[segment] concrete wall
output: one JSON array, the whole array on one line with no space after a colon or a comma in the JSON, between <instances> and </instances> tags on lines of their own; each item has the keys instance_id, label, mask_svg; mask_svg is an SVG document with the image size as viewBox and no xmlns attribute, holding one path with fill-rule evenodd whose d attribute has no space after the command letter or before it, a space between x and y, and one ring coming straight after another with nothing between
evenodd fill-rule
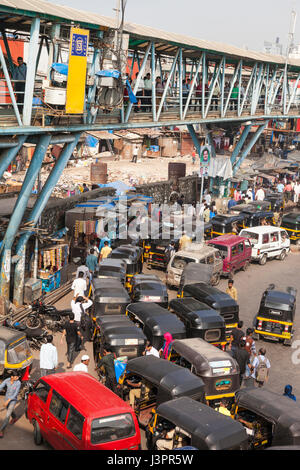
<instances>
[{"instance_id":1,"label":"concrete wall","mask_svg":"<svg viewBox=\"0 0 300 470\"><path fill-rule=\"evenodd\" d=\"M136 186L136 191L138 192L154 198L154 202L158 204L168 203L171 195L173 191L177 191L179 195L183 194L185 198L185 203L189 204L193 202L197 199L197 184L198 176L188 176L183 178L179 178L177 182L173 181L167 181L147 184Z\"/></svg>"},{"instance_id":2,"label":"concrete wall","mask_svg":"<svg viewBox=\"0 0 300 470\"><path fill-rule=\"evenodd\" d=\"M114 195L116 191L112 188L101 188L83 193L79 195L61 199L50 200L42 214L41 221L41 228L47 229L50 233L65 227L65 213L66 211L74 208L78 203L82 203L89 200L104 196Z\"/></svg>"}]
</instances>

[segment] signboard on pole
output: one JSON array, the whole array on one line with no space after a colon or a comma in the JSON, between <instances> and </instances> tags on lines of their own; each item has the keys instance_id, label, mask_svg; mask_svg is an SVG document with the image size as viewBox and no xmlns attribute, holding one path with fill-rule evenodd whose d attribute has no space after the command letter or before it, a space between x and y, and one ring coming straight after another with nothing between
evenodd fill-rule
<instances>
[{"instance_id":1,"label":"signboard on pole","mask_svg":"<svg viewBox=\"0 0 300 470\"><path fill-rule=\"evenodd\" d=\"M84 111L85 87L86 83L87 61L89 38L89 31L87 30L76 28L72 28L71 30L69 56L68 73L66 100L66 113L71 114L82 114Z\"/></svg>"}]
</instances>

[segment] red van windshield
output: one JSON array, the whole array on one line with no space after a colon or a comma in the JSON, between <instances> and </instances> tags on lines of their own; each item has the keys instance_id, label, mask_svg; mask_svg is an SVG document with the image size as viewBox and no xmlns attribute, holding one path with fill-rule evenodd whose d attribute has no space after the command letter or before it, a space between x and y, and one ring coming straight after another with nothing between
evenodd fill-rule
<instances>
[{"instance_id":1,"label":"red van windshield","mask_svg":"<svg viewBox=\"0 0 300 470\"><path fill-rule=\"evenodd\" d=\"M91 444L100 444L105 443L110 441L114 441L127 438L134 436L136 432L134 422L132 417L130 413L114 416L95 419L92 421L91 432Z\"/></svg>"}]
</instances>

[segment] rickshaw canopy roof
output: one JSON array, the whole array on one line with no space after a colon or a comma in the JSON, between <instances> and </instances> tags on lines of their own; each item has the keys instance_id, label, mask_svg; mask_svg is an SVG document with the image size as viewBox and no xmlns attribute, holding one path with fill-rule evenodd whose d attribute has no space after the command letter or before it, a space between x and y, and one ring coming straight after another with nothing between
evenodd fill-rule
<instances>
[{"instance_id":1,"label":"rickshaw canopy roof","mask_svg":"<svg viewBox=\"0 0 300 470\"><path fill-rule=\"evenodd\" d=\"M212 323L215 329L219 324L219 327L225 327L225 322L222 316L215 310L211 308L207 305L192 298L187 297L183 298L174 299L170 301L170 308L174 309L178 314L182 313L187 319L193 323L201 324L203 328L207 327L208 329Z\"/></svg>"},{"instance_id":2,"label":"rickshaw canopy roof","mask_svg":"<svg viewBox=\"0 0 300 470\"><path fill-rule=\"evenodd\" d=\"M25 339L26 337L24 333L24 332L13 329L4 326L0 326L0 341L3 341L7 346L12 343L17 341L23 338Z\"/></svg>"},{"instance_id":3,"label":"rickshaw canopy roof","mask_svg":"<svg viewBox=\"0 0 300 470\"><path fill-rule=\"evenodd\" d=\"M197 282L202 282L209 283L212 277L214 269L214 265L208 264L197 263L191 262L186 265L183 270L181 277L180 284L183 286Z\"/></svg>"},{"instance_id":4,"label":"rickshaw canopy roof","mask_svg":"<svg viewBox=\"0 0 300 470\"><path fill-rule=\"evenodd\" d=\"M197 373L201 373L210 369L217 368L217 363L215 366L209 363L227 362L227 367L233 367L237 373L238 369L238 365L231 355L204 340L200 338L187 338L189 339L174 340L171 347L175 351L194 366Z\"/></svg>"},{"instance_id":5,"label":"rickshaw canopy roof","mask_svg":"<svg viewBox=\"0 0 300 470\"><path fill-rule=\"evenodd\" d=\"M230 297L227 293L225 293L214 287L202 282L198 283L190 284L184 287L184 293L187 293L193 297L197 298L197 295L200 295L203 300L218 304L220 307L238 306L235 300Z\"/></svg>"},{"instance_id":6,"label":"rickshaw canopy roof","mask_svg":"<svg viewBox=\"0 0 300 470\"><path fill-rule=\"evenodd\" d=\"M204 400L204 383L201 378L193 374L186 368L184 368L164 359L158 358L152 355L148 355L146 356L138 357L128 361L127 370L131 373L136 374L152 384L158 389L157 396L157 403L158 403L182 396L190 396L197 400L198 399Z\"/></svg>"},{"instance_id":7,"label":"rickshaw canopy roof","mask_svg":"<svg viewBox=\"0 0 300 470\"><path fill-rule=\"evenodd\" d=\"M281 445L300 444L300 411L299 404L289 398L271 391L265 388L257 388L253 389L242 389L236 392L236 401L239 406L250 410L273 423L275 427L273 433L273 438L272 443Z\"/></svg>"},{"instance_id":8,"label":"rickshaw canopy roof","mask_svg":"<svg viewBox=\"0 0 300 470\"><path fill-rule=\"evenodd\" d=\"M137 303L128 305L127 308L128 311L136 315L141 322L151 330L153 336L162 336L168 332L174 335L180 335L185 336L186 330L183 322L178 319L176 315L156 304L151 302L139 302ZM146 308L143 308L144 303Z\"/></svg>"},{"instance_id":9,"label":"rickshaw canopy roof","mask_svg":"<svg viewBox=\"0 0 300 470\"><path fill-rule=\"evenodd\" d=\"M164 403L158 406L157 411L158 415L168 420L191 435L191 444L200 450L224 450L233 448L237 448L242 445L247 443L247 434L242 424L235 420L216 411L210 407L204 404L194 400L189 397L184 396Z\"/></svg>"}]
</instances>

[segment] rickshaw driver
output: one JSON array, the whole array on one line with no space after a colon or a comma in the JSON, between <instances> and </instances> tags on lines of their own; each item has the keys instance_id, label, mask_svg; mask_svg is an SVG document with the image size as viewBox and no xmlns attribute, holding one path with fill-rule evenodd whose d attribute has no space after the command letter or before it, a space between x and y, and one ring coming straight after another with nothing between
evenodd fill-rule
<instances>
[{"instance_id":1,"label":"rickshaw driver","mask_svg":"<svg viewBox=\"0 0 300 470\"><path fill-rule=\"evenodd\" d=\"M159 450L173 450L174 446L178 448L184 447L182 446L187 444L183 443L185 436L180 435L181 429L176 426L175 428L170 430L166 432L165 437L161 439L158 439L155 444L158 451ZM176 434L176 438L174 441L175 432Z\"/></svg>"},{"instance_id":2,"label":"rickshaw driver","mask_svg":"<svg viewBox=\"0 0 300 470\"><path fill-rule=\"evenodd\" d=\"M142 397L142 382L135 382L128 379L127 378L126 382L131 388L129 394L129 402L130 406L134 409L136 408L135 403L136 398L139 399ZM152 390L146 384L144 388L143 398L148 398L150 390Z\"/></svg>"}]
</instances>

